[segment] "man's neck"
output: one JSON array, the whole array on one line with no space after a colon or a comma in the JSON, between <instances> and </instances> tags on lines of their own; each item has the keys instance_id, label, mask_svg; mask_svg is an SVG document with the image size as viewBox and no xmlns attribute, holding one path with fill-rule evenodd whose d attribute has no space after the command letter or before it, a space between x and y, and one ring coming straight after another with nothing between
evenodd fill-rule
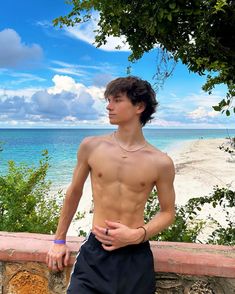
<instances>
[{"instance_id":1,"label":"man's neck","mask_svg":"<svg viewBox=\"0 0 235 294\"><path fill-rule=\"evenodd\" d=\"M145 143L145 139L143 134L142 127L138 125L139 126L119 126L118 129L115 134L116 138L117 139L119 143L128 148L129 147L137 146L142 145Z\"/></svg>"}]
</instances>

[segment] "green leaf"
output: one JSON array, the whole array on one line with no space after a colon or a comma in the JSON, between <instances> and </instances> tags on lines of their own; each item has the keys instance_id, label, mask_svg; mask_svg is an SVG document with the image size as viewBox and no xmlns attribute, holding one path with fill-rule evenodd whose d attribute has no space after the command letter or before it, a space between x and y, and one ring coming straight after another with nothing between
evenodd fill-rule
<instances>
[{"instance_id":1,"label":"green leaf","mask_svg":"<svg viewBox=\"0 0 235 294\"><path fill-rule=\"evenodd\" d=\"M228 110L226 110L226 116L230 116L230 111Z\"/></svg>"},{"instance_id":2,"label":"green leaf","mask_svg":"<svg viewBox=\"0 0 235 294\"><path fill-rule=\"evenodd\" d=\"M170 3L169 6L171 9L175 9L176 5L176 3Z\"/></svg>"},{"instance_id":3,"label":"green leaf","mask_svg":"<svg viewBox=\"0 0 235 294\"><path fill-rule=\"evenodd\" d=\"M167 17L168 20L171 21L172 21L172 14L168 14Z\"/></svg>"},{"instance_id":4,"label":"green leaf","mask_svg":"<svg viewBox=\"0 0 235 294\"><path fill-rule=\"evenodd\" d=\"M219 106L212 106L212 108L216 111L221 111L221 107Z\"/></svg>"}]
</instances>

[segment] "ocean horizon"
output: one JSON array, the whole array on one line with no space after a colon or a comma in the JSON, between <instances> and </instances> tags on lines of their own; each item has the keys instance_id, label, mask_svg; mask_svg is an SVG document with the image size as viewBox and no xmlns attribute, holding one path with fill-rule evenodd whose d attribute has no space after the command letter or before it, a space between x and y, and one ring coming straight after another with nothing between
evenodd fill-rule
<instances>
[{"instance_id":1,"label":"ocean horizon","mask_svg":"<svg viewBox=\"0 0 235 294\"><path fill-rule=\"evenodd\" d=\"M82 140L88 136L96 136L113 132L116 128L69 128L33 128L35 129L23 128L19 129L15 128L0 129L0 147L2 147L0 154L0 175L5 174L7 170L9 160L14 160L17 164L21 163L25 163L30 166L37 166L41 157L42 150L48 150L50 159L50 166L46 178L52 182L52 188L59 188L67 186L71 180L76 161L77 151ZM165 129L153 128L149 127L143 129L144 134L148 142L157 148L165 152L170 150L179 148L187 141L201 139L235 137L235 129L175 129L177 128Z\"/></svg>"}]
</instances>

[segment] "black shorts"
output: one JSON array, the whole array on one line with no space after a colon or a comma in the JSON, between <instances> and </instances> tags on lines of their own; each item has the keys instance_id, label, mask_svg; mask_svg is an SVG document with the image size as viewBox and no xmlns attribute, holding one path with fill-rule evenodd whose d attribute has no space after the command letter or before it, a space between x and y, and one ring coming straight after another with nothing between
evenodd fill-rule
<instances>
[{"instance_id":1,"label":"black shorts","mask_svg":"<svg viewBox=\"0 0 235 294\"><path fill-rule=\"evenodd\" d=\"M155 294L155 278L153 258L149 243L148 241L137 245L130 245L112 251L108 251L104 249L99 241L95 238L94 234L90 233L89 237L85 240L80 249L73 268L71 275L70 283L67 290L67 294Z\"/></svg>"}]
</instances>

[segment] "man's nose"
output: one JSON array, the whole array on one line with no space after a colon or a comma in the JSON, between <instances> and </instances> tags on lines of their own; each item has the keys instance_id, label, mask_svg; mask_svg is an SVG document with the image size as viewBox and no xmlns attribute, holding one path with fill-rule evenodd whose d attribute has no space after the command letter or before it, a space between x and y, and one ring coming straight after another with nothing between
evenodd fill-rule
<instances>
[{"instance_id":1,"label":"man's nose","mask_svg":"<svg viewBox=\"0 0 235 294\"><path fill-rule=\"evenodd\" d=\"M109 102L106 107L106 109L110 111L111 110L113 109L113 104L110 102Z\"/></svg>"}]
</instances>

